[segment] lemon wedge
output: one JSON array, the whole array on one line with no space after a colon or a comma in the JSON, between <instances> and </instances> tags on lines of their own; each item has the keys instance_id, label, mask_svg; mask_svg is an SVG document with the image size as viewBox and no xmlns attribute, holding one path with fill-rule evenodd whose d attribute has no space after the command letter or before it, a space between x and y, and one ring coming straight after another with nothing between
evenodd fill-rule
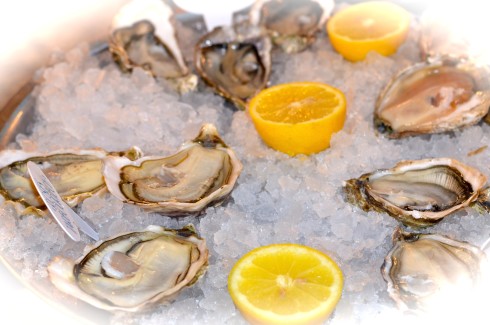
<instances>
[{"instance_id":1,"label":"lemon wedge","mask_svg":"<svg viewBox=\"0 0 490 325\"><path fill-rule=\"evenodd\" d=\"M345 58L351 61L358 61L363 60L369 51L375 51L383 55L387 56L396 52L398 48L405 40L409 30L411 18L410 13L400 6L389 2L373 1L369 1L347 7L331 17L327 23L327 32L333 47L337 51Z\"/></svg>"},{"instance_id":2,"label":"lemon wedge","mask_svg":"<svg viewBox=\"0 0 490 325\"><path fill-rule=\"evenodd\" d=\"M332 134L342 129L346 115L346 100L344 94L339 90L329 85L316 82L297 82L277 85L263 90L250 101L248 110L257 131L265 143L275 149L291 155L317 153L329 147Z\"/></svg>"},{"instance_id":3,"label":"lemon wedge","mask_svg":"<svg viewBox=\"0 0 490 325\"><path fill-rule=\"evenodd\" d=\"M297 244L274 244L257 248L244 255L233 267L228 279L228 289L235 304L245 318L255 324L308 324L319 323L327 319L334 309L341 296L343 284L343 275L337 264L327 255L310 247Z\"/></svg>"}]
</instances>

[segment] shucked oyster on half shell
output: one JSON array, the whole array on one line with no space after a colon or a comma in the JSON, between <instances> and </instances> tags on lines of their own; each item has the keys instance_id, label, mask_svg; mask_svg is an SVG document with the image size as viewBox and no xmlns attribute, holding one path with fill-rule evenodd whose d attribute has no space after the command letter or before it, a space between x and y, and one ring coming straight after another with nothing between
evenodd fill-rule
<instances>
[{"instance_id":1,"label":"shucked oyster on half shell","mask_svg":"<svg viewBox=\"0 0 490 325\"><path fill-rule=\"evenodd\" d=\"M261 34L260 30L247 26L236 32L232 27L218 27L203 36L196 45L194 58L196 70L200 76L215 92L234 103L240 109L245 109L247 101L261 90L267 86L271 70L271 43L269 38Z\"/></svg>"},{"instance_id":2,"label":"shucked oyster on half shell","mask_svg":"<svg viewBox=\"0 0 490 325\"><path fill-rule=\"evenodd\" d=\"M141 67L155 77L161 77L171 82L181 94L193 90L197 85L197 76L193 75L185 63L183 55L178 43L172 19L173 13L171 8L162 0L134 0L121 8L117 15L113 18L111 38L109 44L109 48L115 60L123 71L131 71L135 67Z\"/></svg>"},{"instance_id":3,"label":"shucked oyster on half shell","mask_svg":"<svg viewBox=\"0 0 490 325\"><path fill-rule=\"evenodd\" d=\"M177 294L182 288L192 285L204 274L208 261L208 250L204 239L198 236L193 226L189 225L183 229L173 230L157 226L150 226L144 231L122 234L98 243L85 255L75 262L61 257L56 257L48 266L50 280L58 289L101 309L113 310L137 311L159 302L166 302Z\"/></svg>"},{"instance_id":4,"label":"shucked oyster on half shell","mask_svg":"<svg viewBox=\"0 0 490 325\"><path fill-rule=\"evenodd\" d=\"M242 165L233 151L223 141L212 124L204 124L199 134L195 139L184 144L179 152L169 157L148 156L135 161L131 161L123 157L108 157L104 162L104 175L108 189L111 193L122 201L140 206L151 211L158 212L169 215L176 215L197 214L211 203L219 203L230 194L241 171Z\"/></svg>"},{"instance_id":5,"label":"shucked oyster on half shell","mask_svg":"<svg viewBox=\"0 0 490 325\"><path fill-rule=\"evenodd\" d=\"M104 192L106 188L102 172L103 159L109 155L125 155L133 160L141 157L142 153L139 148L133 147L127 151L110 153L101 149L59 150L48 153L34 152L27 152L20 150L5 150L0 153L0 193L4 199L20 203L26 208L25 213L43 214L42 210L45 206L33 184L27 169L27 162L31 161L35 163L41 168L65 202L71 207L75 206L86 198Z\"/></svg>"},{"instance_id":6,"label":"shucked oyster on half shell","mask_svg":"<svg viewBox=\"0 0 490 325\"><path fill-rule=\"evenodd\" d=\"M378 170L344 182L344 191L349 202L357 205L365 211L373 210L387 213L407 226L423 227L429 226L438 222L451 213L469 205L477 200L486 182L486 177L477 170L456 160L448 158L436 158L411 161L403 161L390 169Z\"/></svg>"},{"instance_id":7,"label":"shucked oyster on half shell","mask_svg":"<svg viewBox=\"0 0 490 325\"><path fill-rule=\"evenodd\" d=\"M489 112L490 102L490 86L488 69L474 65L466 61L442 59L435 59L430 62L424 62L413 65L395 76L378 97L374 113L374 123L377 130L391 138L397 138L412 135L443 132L478 123Z\"/></svg>"},{"instance_id":8,"label":"shucked oyster on half shell","mask_svg":"<svg viewBox=\"0 0 490 325\"><path fill-rule=\"evenodd\" d=\"M485 253L477 247L465 242L454 240L447 237L435 234L417 234L407 233L397 229L393 237L393 247L386 257L381 268L382 276L387 283L389 296L394 299L401 310L416 312L448 312L452 306L459 308L465 304L470 302L481 279L481 265L486 259Z\"/></svg>"},{"instance_id":9,"label":"shucked oyster on half shell","mask_svg":"<svg viewBox=\"0 0 490 325\"><path fill-rule=\"evenodd\" d=\"M260 26L266 29L271 37L274 43L279 46L287 53L294 53L302 51L315 40L315 34L324 26L334 7L334 0L259 0L254 3L249 13L250 23L256 26Z\"/></svg>"}]
</instances>

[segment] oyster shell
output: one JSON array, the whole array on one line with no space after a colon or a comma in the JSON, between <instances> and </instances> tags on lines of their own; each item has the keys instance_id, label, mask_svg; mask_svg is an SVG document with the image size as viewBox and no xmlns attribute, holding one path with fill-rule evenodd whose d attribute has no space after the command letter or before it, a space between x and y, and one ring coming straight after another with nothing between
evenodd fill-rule
<instances>
[{"instance_id":1,"label":"oyster shell","mask_svg":"<svg viewBox=\"0 0 490 325\"><path fill-rule=\"evenodd\" d=\"M302 51L315 40L315 34L324 26L334 7L334 0L257 0L251 8L249 15L251 25L260 26L266 29L270 35L274 43L279 46L287 53L294 53Z\"/></svg>"},{"instance_id":2,"label":"oyster shell","mask_svg":"<svg viewBox=\"0 0 490 325\"><path fill-rule=\"evenodd\" d=\"M483 190L482 190L480 195L478 199L478 202L479 206L487 212L490 213L490 187L488 187Z\"/></svg>"},{"instance_id":3,"label":"oyster shell","mask_svg":"<svg viewBox=\"0 0 490 325\"><path fill-rule=\"evenodd\" d=\"M116 197L125 202L138 205L149 210L170 215L196 214L212 203L220 202L230 194L241 171L242 167L234 152L223 142L214 126L210 124L204 124L197 138L184 144L180 151L169 157L148 156L132 162L122 157L109 157L105 160L104 169L104 175L109 191Z\"/></svg>"},{"instance_id":4,"label":"oyster shell","mask_svg":"<svg viewBox=\"0 0 490 325\"><path fill-rule=\"evenodd\" d=\"M481 279L481 263L486 260L485 254L479 248L468 243L454 240L447 237L435 234L415 234L407 233L397 229L393 237L393 247L386 257L381 268L381 273L388 286L388 293L396 302L400 309L418 312L434 311L435 308L440 308L445 302L452 301L459 306L468 299L472 297ZM446 313L447 303L443 308Z\"/></svg>"},{"instance_id":5,"label":"oyster shell","mask_svg":"<svg viewBox=\"0 0 490 325\"><path fill-rule=\"evenodd\" d=\"M186 64L177 40L174 26L171 20L173 15L172 9L162 0L134 0L123 6L113 20L111 38L109 44L109 48L115 60L123 71L129 72L135 67L141 67L155 77L161 77L170 81L181 94L193 90L197 85L197 76L192 74Z\"/></svg>"},{"instance_id":6,"label":"oyster shell","mask_svg":"<svg viewBox=\"0 0 490 325\"><path fill-rule=\"evenodd\" d=\"M201 78L220 95L231 101L240 109L245 109L247 100L267 86L271 69L271 59L270 55L271 45L269 38L261 35L259 31L249 27L242 28L243 34L238 33L230 27L218 27L203 36L197 43L194 57L196 69Z\"/></svg>"},{"instance_id":7,"label":"oyster shell","mask_svg":"<svg viewBox=\"0 0 490 325\"><path fill-rule=\"evenodd\" d=\"M183 229L173 230L157 226L150 226L142 232L133 232L119 235L100 242L84 256L75 262L61 257L56 257L48 266L49 277L53 284L60 290L99 308L107 310L114 310L137 311L159 302L168 301L184 287L192 285L204 274L208 261L208 252L205 241L198 236L193 226L189 225Z\"/></svg>"},{"instance_id":8,"label":"oyster shell","mask_svg":"<svg viewBox=\"0 0 490 325\"><path fill-rule=\"evenodd\" d=\"M466 126L476 124L488 113L490 105L490 87L487 68L478 67L468 62L445 60L435 60L431 62L425 62L416 64L403 71L394 78L381 93L377 101L374 114L374 124L378 131L391 138L397 138L412 135L443 132Z\"/></svg>"},{"instance_id":9,"label":"oyster shell","mask_svg":"<svg viewBox=\"0 0 490 325\"><path fill-rule=\"evenodd\" d=\"M411 161L402 161L392 168L384 170L378 170L344 182L344 191L349 202L357 205L365 211L374 210L387 213L407 226L423 227L429 226L438 222L451 213L467 206L476 201L486 181L486 177L477 170L456 160L448 158L436 158Z\"/></svg>"},{"instance_id":10,"label":"oyster shell","mask_svg":"<svg viewBox=\"0 0 490 325\"><path fill-rule=\"evenodd\" d=\"M26 209L23 213L34 213L42 216L45 206L33 184L27 169L27 161L33 161L41 168L65 202L71 207L75 206L86 198L100 193L106 190L105 184L102 173L102 160L109 155L126 155L133 160L139 158L142 154L138 148L134 147L123 153L109 153L101 149L85 150L60 150L49 153L27 152L20 150L5 150L0 153L0 194L7 200L21 203Z\"/></svg>"}]
</instances>

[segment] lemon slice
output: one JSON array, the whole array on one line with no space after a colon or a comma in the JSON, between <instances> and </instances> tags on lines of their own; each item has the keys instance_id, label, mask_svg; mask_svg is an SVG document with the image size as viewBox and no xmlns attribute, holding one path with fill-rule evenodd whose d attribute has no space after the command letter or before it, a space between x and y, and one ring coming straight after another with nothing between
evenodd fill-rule
<instances>
[{"instance_id":1,"label":"lemon slice","mask_svg":"<svg viewBox=\"0 0 490 325\"><path fill-rule=\"evenodd\" d=\"M317 153L329 147L332 134L341 130L344 124L346 113L346 102L344 94L339 90L326 84L314 82L297 82L277 85L263 90L250 101L248 110L256 129L264 142L271 147L290 155Z\"/></svg>"},{"instance_id":2,"label":"lemon slice","mask_svg":"<svg viewBox=\"0 0 490 325\"><path fill-rule=\"evenodd\" d=\"M358 61L363 60L369 51L375 51L386 56L393 54L406 39L409 29L411 17L408 11L398 5L389 2L371 1L350 6L340 11L328 20L327 25L327 32L333 47L345 58L352 61Z\"/></svg>"},{"instance_id":3,"label":"lemon slice","mask_svg":"<svg viewBox=\"0 0 490 325\"><path fill-rule=\"evenodd\" d=\"M228 289L233 301L244 317L252 323L269 324L306 324L319 323L326 319L334 309L341 296L343 284L343 276L339 267L330 257L319 251L306 246L295 244L275 244L257 248L244 255L234 266L228 278Z\"/></svg>"}]
</instances>

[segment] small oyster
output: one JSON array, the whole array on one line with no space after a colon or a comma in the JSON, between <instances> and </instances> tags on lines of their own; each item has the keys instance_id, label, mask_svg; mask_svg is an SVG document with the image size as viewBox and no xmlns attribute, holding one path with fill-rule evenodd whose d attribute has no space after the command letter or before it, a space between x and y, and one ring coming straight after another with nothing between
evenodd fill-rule
<instances>
[{"instance_id":1,"label":"small oyster","mask_svg":"<svg viewBox=\"0 0 490 325\"><path fill-rule=\"evenodd\" d=\"M238 33L230 27L218 27L198 40L195 51L195 63L196 69L201 78L219 94L232 102L240 109L245 109L247 100L267 86L271 69L271 59L270 55L271 45L269 38L262 36L259 31L249 27L242 28L243 34Z\"/></svg>"},{"instance_id":2,"label":"small oyster","mask_svg":"<svg viewBox=\"0 0 490 325\"><path fill-rule=\"evenodd\" d=\"M169 157L162 157L148 156L132 162L124 157L108 157L104 164L104 175L109 191L116 197L125 202L138 205L152 211L173 215L197 214L210 204L220 202L230 194L241 171L242 166L232 150L223 142L214 126L210 124L205 124L197 137L193 140L184 144L179 152Z\"/></svg>"},{"instance_id":3,"label":"small oyster","mask_svg":"<svg viewBox=\"0 0 490 325\"><path fill-rule=\"evenodd\" d=\"M471 244L454 240L447 237L435 234L415 234L407 233L397 229L393 237L394 246L385 258L381 271L382 275L388 286L388 293L396 302L400 309L418 312L434 311L446 302L453 301L458 308L469 298L473 295L481 277L481 263L487 259L484 252ZM448 312L443 306L444 312Z\"/></svg>"},{"instance_id":4,"label":"small oyster","mask_svg":"<svg viewBox=\"0 0 490 325\"><path fill-rule=\"evenodd\" d=\"M157 226L149 226L145 231L126 233L100 242L84 256L75 262L61 257L56 257L48 266L49 277L53 284L60 290L99 308L107 310L114 310L137 311L159 302L168 301L184 287L194 284L205 272L208 260L208 252L205 241L197 235L194 226L190 225L182 229L172 230Z\"/></svg>"},{"instance_id":5,"label":"small oyster","mask_svg":"<svg viewBox=\"0 0 490 325\"><path fill-rule=\"evenodd\" d=\"M443 218L451 213L467 206L476 201L486 181L486 177L477 170L453 159L447 158L436 158L401 162L391 169L381 170L366 174L356 179L350 179L344 183L344 190L349 202L357 205L366 211L373 210L385 212L408 226L423 227L429 226L438 222Z\"/></svg>"},{"instance_id":6,"label":"small oyster","mask_svg":"<svg viewBox=\"0 0 490 325\"><path fill-rule=\"evenodd\" d=\"M249 14L251 24L265 28L269 33L274 43L279 46L287 53L294 53L302 51L315 40L315 34L324 26L334 7L334 0L258 0L252 7Z\"/></svg>"},{"instance_id":7,"label":"small oyster","mask_svg":"<svg viewBox=\"0 0 490 325\"><path fill-rule=\"evenodd\" d=\"M397 138L412 135L443 132L466 126L476 124L488 113L490 105L490 86L487 69L473 65L468 62L445 60L435 60L431 62L425 62L416 64L403 71L394 78L381 93L377 101L374 114L374 124L378 131L391 138Z\"/></svg>"},{"instance_id":8,"label":"small oyster","mask_svg":"<svg viewBox=\"0 0 490 325\"><path fill-rule=\"evenodd\" d=\"M134 0L123 6L113 20L112 27L112 35L109 43L109 47L114 59L119 65L123 71L131 71L135 67L141 67L155 77L161 77L170 81L181 94L193 90L197 85L197 77L191 73L185 62L176 37L175 30L171 20L173 15L172 9L162 0Z\"/></svg>"},{"instance_id":9,"label":"small oyster","mask_svg":"<svg viewBox=\"0 0 490 325\"><path fill-rule=\"evenodd\" d=\"M86 198L105 191L106 187L102 174L102 160L108 155L126 155L132 159L138 159L141 155L141 151L135 147L124 153L109 153L101 149L85 150L60 150L49 153L27 152L20 150L7 150L0 152L0 193L4 199L20 203L26 208L25 213L43 214L44 204L33 184L27 169L27 162L31 161L38 164L63 199L70 206L75 206Z\"/></svg>"}]
</instances>

